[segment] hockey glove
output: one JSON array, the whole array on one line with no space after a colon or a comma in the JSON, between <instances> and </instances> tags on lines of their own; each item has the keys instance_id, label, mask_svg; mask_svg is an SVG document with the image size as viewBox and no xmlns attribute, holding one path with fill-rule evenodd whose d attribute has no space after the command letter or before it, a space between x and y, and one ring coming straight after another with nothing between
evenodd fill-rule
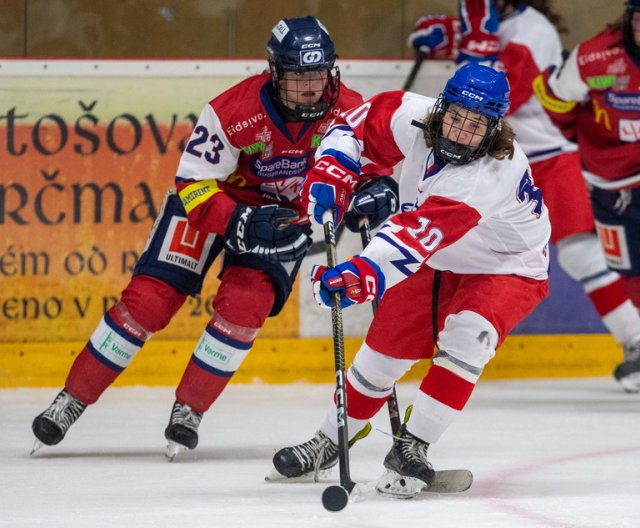
<instances>
[{"instance_id":1,"label":"hockey glove","mask_svg":"<svg viewBox=\"0 0 640 528\"><path fill-rule=\"evenodd\" d=\"M332 268L316 265L311 269L311 279L313 286L313 292L317 303L324 308L332 308L331 292L339 292L341 297L340 308L346 308L354 304L359 304L369 301L379 300L385 292L385 278L377 264L365 257L356 256Z\"/></svg>"},{"instance_id":2,"label":"hockey glove","mask_svg":"<svg viewBox=\"0 0 640 528\"><path fill-rule=\"evenodd\" d=\"M302 226L289 224L298 217L294 211L274 205L255 207L243 205L238 205L235 209L225 231L225 246L227 250L237 254L254 254L273 262L279 262L294 261L302 258L311 245L311 239L304 231Z\"/></svg>"},{"instance_id":3,"label":"hockey glove","mask_svg":"<svg viewBox=\"0 0 640 528\"><path fill-rule=\"evenodd\" d=\"M460 23L459 19L445 15L438 14L421 17L416 24L414 31L408 36L408 45L421 52L429 59L436 60L455 60L458 55L458 50L460 42Z\"/></svg>"},{"instance_id":4,"label":"hockey glove","mask_svg":"<svg viewBox=\"0 0 640 528\"><path fill-rule=\"evenodd\" d=\"M322 156L308 172L301 189L301 199L312 221L320 225L323 224L323 215L326 210L334 210L334 223L336 227L341 223L344 212L347 208L351 194L358 182L359 174L359 165L347 156L341 153L336 153L338 157L328 156Z\"/></svg>"},{"instance_id":5,"label":"hockey glove","mask_svg":"<svg viewBox=\"0 0 640 528\"><path fill-rule=\"evenodd\" d=\"M499 41L497 33L499 22L499 16L493 2L488 2L484 0L461 0L459 5L460 13L460 25L461 37L460 48L457 63L470 62L491 62L498 59L499 51Z\"/></svg>"},{"instance_id":6,"label":"hockey glove","mask_svg":"<svg viewBox=\"0 0 640 528\"><path fill-rule=\"evenodd\" d=\"M392 177L384 176L379 178L368 180L352 195L349 208L344 217L345 225L351 232L359 232L359 221L361 217L368 217L370 228L374 229L381 225L389 216L396 213L399 207L398 188L398 184Z\"/></svg>"}]
</instances>

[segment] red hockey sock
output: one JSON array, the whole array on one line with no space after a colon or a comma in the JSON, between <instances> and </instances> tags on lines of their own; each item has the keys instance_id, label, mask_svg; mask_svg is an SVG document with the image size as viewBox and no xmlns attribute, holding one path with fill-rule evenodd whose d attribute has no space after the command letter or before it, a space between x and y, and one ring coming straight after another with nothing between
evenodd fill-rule
<instances>
[{"instance_id":1,"label":"red hockey sock","mask_svg":"<svg viewBox=\"0 0 640 528\"><path fill-rule=\"evenodd\" d=\"M183 404L187 404L195 411L201 413L206 412L223 391L233 376L226 377L214 374L203 369L191 360L187 367L180 383L176 391L176 397L177 401Z\"/></svg>"},{"instance_id":2,"label":"red hockey sock","mask_svg":"<svg viewBox=\"0 0 640 528\"><path fill-rule=\"evenodd\" d=\"M267 274L258 270L234 266L225 270L214 303L214 313L187 366L176 392L176 398L180 403L188 405L197 412L206 412L223 391L250 350L257 334L273 306L275 294L271 280Z\"/></svg>"},{"instance_id":3,"label":"red hockey sock","mask_svg":"<svg viewBox=\"0 0 640 528\"><path fill-rule=\"evenodd\" d=\"M346 386L348 417L360 420L369 420L378 412L387 401L388 397L378 398L374 398L366 395L356 390L347 379Z\"/></svg>"},{"instance_id":4,"label":"red hockey sock","mask_svg":"<svg viewBox=\"0 0 640 528\"><path fill-rule=\"evenodd\" d=\"M106 366L96 359L86 346L85 346L74 362L68 375L65 384L65 389L73 396L77 399L86 404L94 404L101 395L117 378L121 371L116 371Z\"/></svg>"},{"instance_id":5,"label":"red hockey sock","mask_svg":"<svg viewBox=\"0 0 640 528\"><path fill-rule=\"evenodd\" d=\"M623 283L626 291L634 305L640 310L640 277L622 277Z\"/></svg>"},{"instance_id":6,"label":"red hockey sock","mask_svg":"<svg viewBox=\"0 0 640 528\"><path fill-rule=\"evenodd\" d=\"M420 386L420 390L434 399L447 406L459 411L463 409L475 388L475 384L468 381L456 375L450 371L437 365L432 365Z\"/></svg>"},{"instance_id":7,"label":"red hockey sock","mask_svg":"<svg viewBox=\"0 0 640 528\"><path fill-rule=\"evenodd\" d=\"M607 315L626 301L628 297L627 293L624 288L622 280L618 279L612 283L600 288L598 288L588 293L588 295L593 305L600 316L603 317Z\"/></svg>"}]
</instances>

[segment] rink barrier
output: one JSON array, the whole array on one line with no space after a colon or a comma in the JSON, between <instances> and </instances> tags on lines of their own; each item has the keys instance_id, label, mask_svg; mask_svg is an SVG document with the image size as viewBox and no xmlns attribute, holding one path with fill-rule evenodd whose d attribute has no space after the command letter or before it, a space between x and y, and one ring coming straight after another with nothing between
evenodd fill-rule
<instances>
[{"instance_id":1,"label":"rink barrier","mask_svg":"<svg viewBox=\"0 0 640 528\"><path fill-rule=\"evenodd\" d=\"M511 379L593 377L610 376L614 367L622 359L622 351L610 335L598 334L575 335L542 335L512 336L508 338L483 373L482 380L506 380ZM268 339L257 339L251 352L232 380L235 383L329 383L334 381L332 338L288 338ZM0 388L33 387L60 387L64 382L72 362L85 343L81 342L44 343L0 343ZM192 352L194 341L156 341L151 340L127 369L116 381L117 386L176 386ZM345 361L349 364L361 342L361 338L345 338ZM428 367L428 361L421 361L408 373L404 380L421 380Z\"/></svg>"}]
</instances>

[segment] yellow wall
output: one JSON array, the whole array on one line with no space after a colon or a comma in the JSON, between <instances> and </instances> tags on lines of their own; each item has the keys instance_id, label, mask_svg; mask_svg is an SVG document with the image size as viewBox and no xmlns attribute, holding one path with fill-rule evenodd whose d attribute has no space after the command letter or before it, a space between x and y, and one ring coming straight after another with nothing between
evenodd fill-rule
<instances>
[{"instance_id":1,"label":"yellow wall","mask_svg":"<svg viewBox=\"0 0 640 528\"><path fill-rule=\"evenodd\" d=\"M615 365L621 361L622 352L609 335L547 335L543 336L510 336L484 371L482 380L598 376L610 376ZM329 383L334 380L333 361L333 341L329 338L284 339L265 339L259 338L250 354L232 380L237 383L263 382L268 383L290 383L294 382ZM58 387L62 385L75 356L85 342L44 343L0 343L0 388L17 387ZM151 340L117 381L115 385L177 385L192 351L194 341L161 341ZM361 338L347 338L345 342L347 366L361 342ZM421 380L427 370L428 362L422 361L403 379Z\"/></svg>"},{"instance_id":2,"label":"yellow wall","mask_svg":"<svg viewBox=\"0 0 640 528\"><path fill-rule=\"evenodd\" d=\"M0 0L0 57L131 58L233 58L262 57L271 28L280 18L307 15L317 16L329 28L341 56L345 58L409 58L413 54L406 46L406 38L418 17L428 13L455 13L456 2L449 0L270 0L266 2L250 0L139 0ZM622 14L623 0L604 2L600 0L554 0L555 11L563 16L570 31L563 37L565 46L572 47L578 42L594 34Z\"/></svg>"}]
</instances>

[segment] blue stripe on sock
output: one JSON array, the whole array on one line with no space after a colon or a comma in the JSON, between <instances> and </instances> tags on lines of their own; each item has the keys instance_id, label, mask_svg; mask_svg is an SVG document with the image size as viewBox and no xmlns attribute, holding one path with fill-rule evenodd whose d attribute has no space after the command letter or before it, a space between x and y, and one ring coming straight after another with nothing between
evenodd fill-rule
<instances>
[{"instance_id":1,"label":"blue stripe on sock","mask_svg":"<svg viewBox=\"0 0 640 528\"><path fill-rule=\"evenodd\" d=\"M223 371L215 368L207 364L198 358L194 355L192 355L191 360L198 366L207 372L208 372L219 377L227 378L231 378L235 373L235 371L231 372Z\"/></svg>"},{"instance_id":2,"label":"blue stripe on sock","mask_svg":"<svg viewBox=\"0 0 640 528\"><path fill-rule=\"evenodd\" d=\"M113 331L132 344L138 347L142 347L145 343L144 341L138 339L127 332L112 319L107 312L103 315L106 323Z\"/></svg>"},{"instance_id":3,"label":"blue stripe on sock","mask_svg":"<svg viewBox=\"0 0 640 528\"><path fill-rule=\"evenodd\" d=\"M104 356L98 352L89 340L86 346L90 353L101 363L110 369L114 371L119 373L123 371L125 367L122 367L114 363L109 360Z\"/></svg>"},{"instance_id":4,"label":"blue stripe on sock","mask_svg":"<svg viewBox=\"0 0 640 528\"><path fill-rule=\"evenodd\" d=\"M227 336L218 331L216 328L211 326L207 324L206 331L210 336L219 341L227 345L240 350L249 350L253 346L253 342L249 342L249 343L238 341Z\"/></svg>"}]
</instances>

